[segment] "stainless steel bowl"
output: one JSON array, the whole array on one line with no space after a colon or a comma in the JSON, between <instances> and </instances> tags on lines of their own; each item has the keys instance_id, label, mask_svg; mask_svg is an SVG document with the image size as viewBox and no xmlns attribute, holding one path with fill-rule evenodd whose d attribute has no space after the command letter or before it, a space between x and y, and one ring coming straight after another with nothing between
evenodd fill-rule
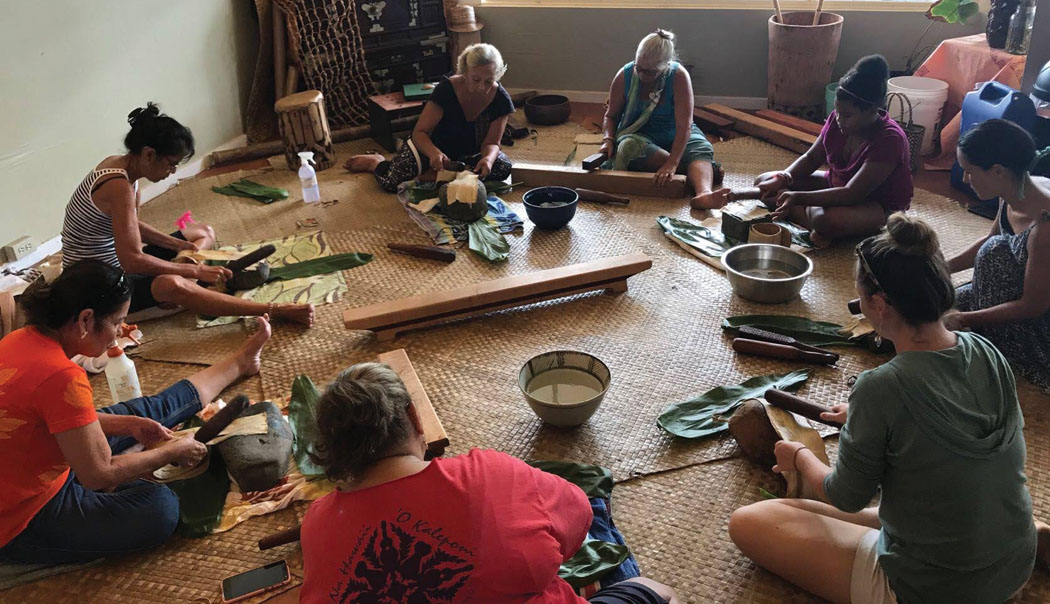
<instances>
[{"instance_id":1,"label":"stainless steel bowl","mask_svg":"<svg viewBox=\"0 0 1050 604\"><path fill-rule=\"evenodd\" d=\"M782 246L766 244L747 244L734 247L722 255L722 262L733 291L742 298L761 303L780 303L789 301L798 296L806 280L813 270L813 263L807 256Z\"/></svg>"}]
</instances>

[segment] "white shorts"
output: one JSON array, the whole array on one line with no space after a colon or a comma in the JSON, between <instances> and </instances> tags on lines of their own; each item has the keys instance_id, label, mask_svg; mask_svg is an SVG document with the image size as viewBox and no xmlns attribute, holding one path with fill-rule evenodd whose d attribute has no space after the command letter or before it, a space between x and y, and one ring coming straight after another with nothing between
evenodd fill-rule
<instances>
[{"instance_id":1,"label":"white shorts","mask_svg":"<svg viewBox=\"0 0 1050 604\"><path fill-rule=\"evenodd\" d=\"M877 556L877 547L880 531L871 528L862 538L856 550L851 577L851 604L897 604L897 599L886 575L878 563Z\"/></svg>"}]
</instances>

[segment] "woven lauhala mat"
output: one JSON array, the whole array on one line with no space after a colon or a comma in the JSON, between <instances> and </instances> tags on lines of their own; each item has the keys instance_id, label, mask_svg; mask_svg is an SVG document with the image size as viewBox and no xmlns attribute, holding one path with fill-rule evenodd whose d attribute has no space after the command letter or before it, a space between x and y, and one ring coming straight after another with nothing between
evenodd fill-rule
<instances>
[{"instance_id":1,"label":"woven lauhala mat","mask_svg":"<svg viewBox=\"0 0 1050 604\"><path fill-rule=\"evenodd\" d=\"M144 337L143 346L129 350L131 358L165 362L211 365L228 356L242 344L248 333L245 321L203 329L197 329L197 316L193 313L184 311L175 315L141 323L139 327L143 331Z\"/></svg>"},{"instance_id":2,"label":"woven lauhala mat","mask_svg":"<svg viewBox=\"0 0 1050 604\"><path fill-rule=\"evenodd\" d=\"M190 377L204 368L193 364L160 362L136 358L135 363L143 395L156 394L179 381ZM264 400L259 376L252 376L237 381L222 392L219 396L227 401L237 394L244 393L253 401ZM88 376L93 390L93 399L96 407L102 407L114 404L104 372Z\"/></svg>"}]
</instances>

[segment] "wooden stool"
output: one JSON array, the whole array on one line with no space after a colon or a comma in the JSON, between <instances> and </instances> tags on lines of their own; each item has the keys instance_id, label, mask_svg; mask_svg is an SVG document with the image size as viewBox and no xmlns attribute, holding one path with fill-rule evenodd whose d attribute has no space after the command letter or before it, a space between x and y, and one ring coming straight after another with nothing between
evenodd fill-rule
<instances>
[{"instance_id":1,"label":"wooden stool","mask_svg":"<svg viewBox=\"0 0 1050 604\"><path fill-rule=\"evenodd\" d=\"M314 162L318 171L326 169L331 166L335 158L331 134L326 115L322 92L315 90L309 90L284 97L275 102L275 110L278 115L278 129L283 141L286 160L289 169L294 171L300 168L299 152L310 151L314 152Z\"/></svg>"},{"instance_id":2,"label":"wooden stool","mask_svg":"<svg viewBox=\"0 0 1050 604\"><path fill-rule=\"evenodd\" d=\"M396 92L387 94L371 96L367 99L373 139L387 150L392 152L396 150L391 123L393 119L421 114L425 101L406 101L403 92Z\"/></svg>"}]
</instances>

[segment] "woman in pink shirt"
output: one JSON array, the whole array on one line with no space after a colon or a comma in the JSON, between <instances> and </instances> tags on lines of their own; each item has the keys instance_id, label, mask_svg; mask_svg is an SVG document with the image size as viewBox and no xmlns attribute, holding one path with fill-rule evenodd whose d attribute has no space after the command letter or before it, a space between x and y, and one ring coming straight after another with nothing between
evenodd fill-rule
<instances>
[{"instance_id":1,"label":"woman in pink shirt","mask_svg":"<svg viewBox=\"0 0 1050 604\"><path fill-rule=\"evenodd\" d=\"M776 215L810 229L812 242L819 247L829 245L832 240L874 234L883 226L892 212L908 210L913 193L908 140L900 126L888 116L884 108L887 90L888 66L882 55L872 55L860 59L854 67L840 79L834 108L813 146L786 170L761 174L755 183L763 192L763 199ZM818 169L826 164L829 170Z\"/></svg>"},{"instance_id":2,"label":"woman in pink shirt","mask_svg":"<svg viewBox=\"0 0 1050 604\"><path fill-rule=\"evenodd\" d=\"M318 403L318 437L312 457L339 486L337 491L311 504L301 530L305 572L300 597L302 602L346 601L369 596L371 601L512 603L516 602L585 603L557 573L561 564L577 553L594 518L587 498L579 487L500 452L476 449L465 455L427 460L421 421L399 376L386 365L365 362L346 369L327 389ZM603 589L589 601L607 604L652 604L678 601L670 588L646 579L632 579Z\"/></svg>"}]
</instances>

